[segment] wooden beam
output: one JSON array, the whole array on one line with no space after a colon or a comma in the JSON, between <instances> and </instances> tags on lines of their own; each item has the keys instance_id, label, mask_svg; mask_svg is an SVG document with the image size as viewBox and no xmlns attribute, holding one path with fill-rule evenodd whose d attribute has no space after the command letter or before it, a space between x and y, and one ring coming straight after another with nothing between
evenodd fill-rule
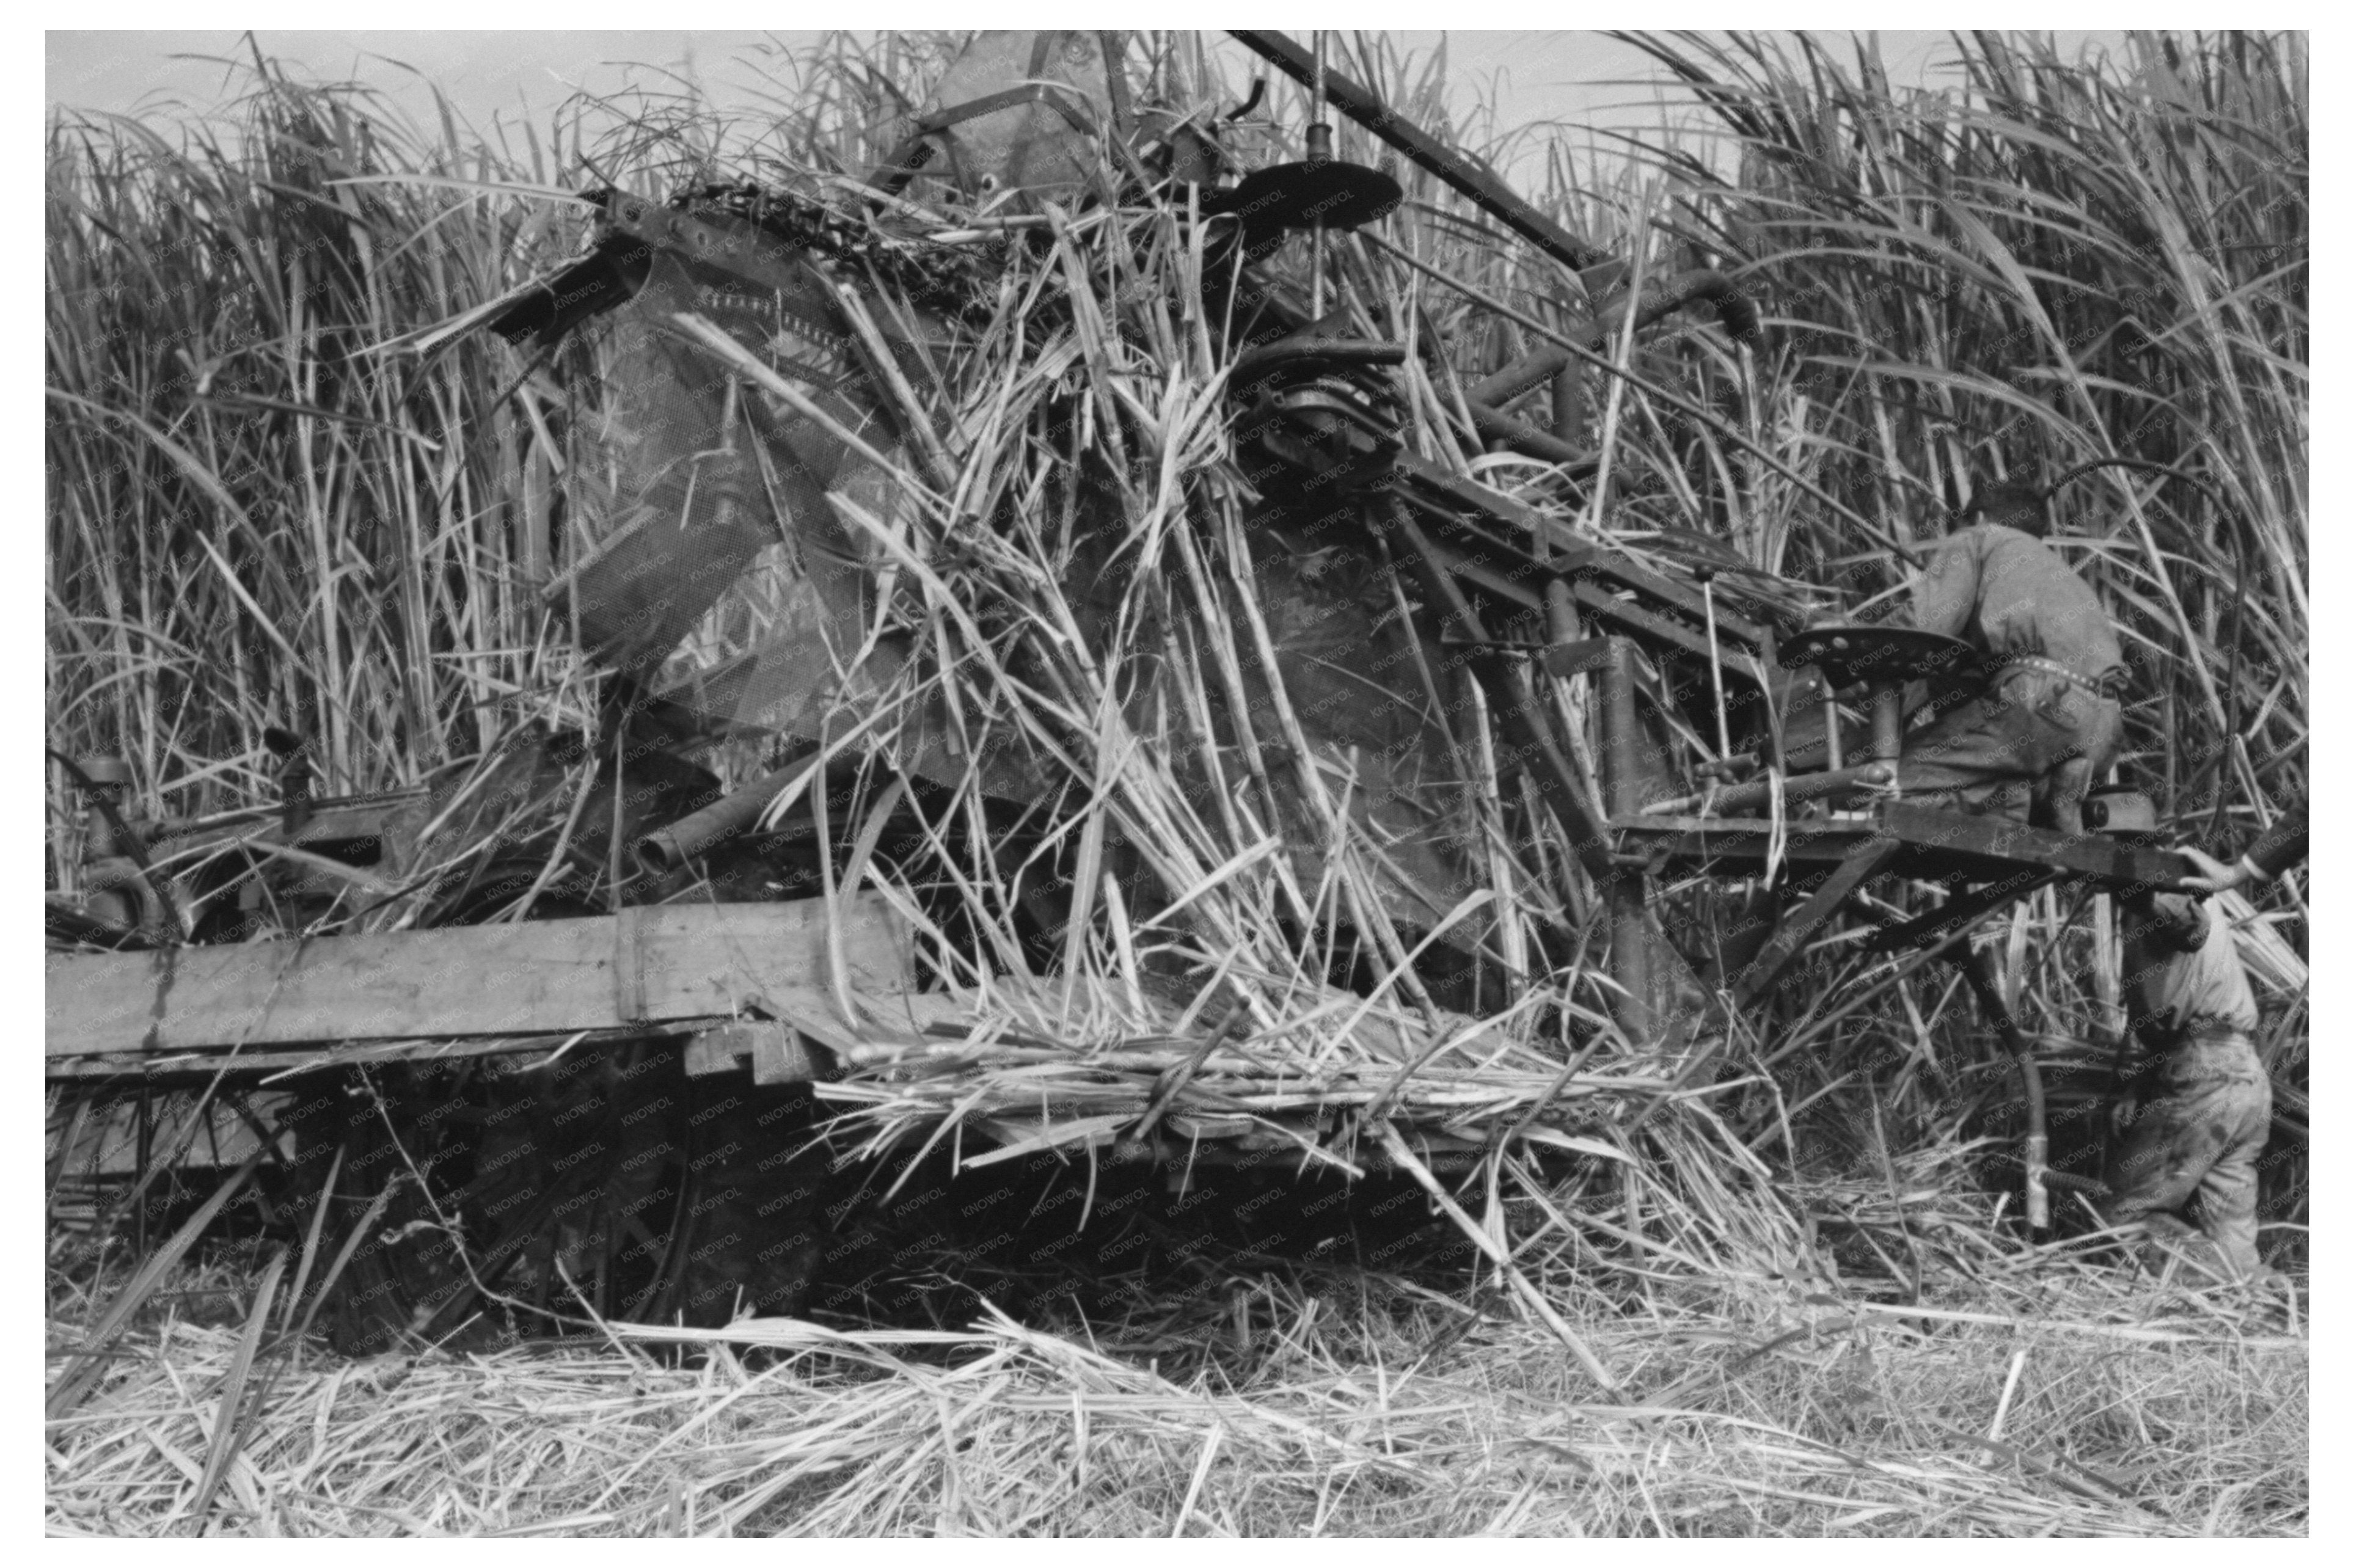
<instances>
[{"instance_id":1,"label":"wooden beam","mask_svg":"<svg viewBox=\"0 0 2354 1568\"><path fill-rule=\"evenodd\" d=\"M795 1012L832 1006L830 940L838 938L850 983L858 991L903 991L912 988L912 959L906 927L877 896L853 899L837 922L825 900L634 909L620 916L117 954L53 954L48 959L46 1054L51 1058L365 1040L540 1034L732 1016L766 998L789 998Z\"/></svg>"},{"instance_id":2,"label":"wooden beam","mask_svg":"<svg viewBox=\"0 0 2354 1568\"><path fill-rule=\"evenodd\" d=\"M2062 833L1994 816L1979 816L1900 801L1881 807L1877 815L1883 829L1914 849L1964 866L1981 866L1997 875L2024 864L2045 867L2065 876L2084 876L2110 886L2170 888L2196 872L2186 857L2173 852L2144 848L2097 833Z\"/></svg>"},{"instance_id":3,"label":"wooden beam","mask_svg":"<svg viewBox=\"0 0 2354 1568\"><path fill-rule=\"evenodd\" d=\"M281 1076L359 1065L438 1063L487 1055L544 1054L567 1047L581 1052L661 1037L642 1027L626 1030L513 1036L477 1036L377 1040L298 1048L245 1049L228 1057L217 1051L166 1052L156 1055L120 1052L84 1055L49 1055L45 1075L50 1079L136 1077L153 1084L202 1086L229 1063L241 1074L264 1073Z\"/></svg>"},{"instance_id":4,"label":"wooden beam","mask_svg":"<svg viewBox=\"0 0 2354 1568\"><path fill-rule=\"evenodd\" d=\"M1783 824L1786 860L1804 862L1843 857L1857 842L1872 837L1893 838L1905 851L1897 871L1925 880L1999 881L2025 871L2048 873L2060 879L2084 878L2113 889L2173 889L2196 873L2188 859L2173 852L2130 845L2096 834L2064 834L1999 818L1977 816L1899 801L1879 807L1869 818L1839 820L1788 819ZM1766 819L1660 816L1614 820L1610 826L1630 845L1680 864L1704 866L1764 862L1775 828Z\"/></svg>"}]
</instances>

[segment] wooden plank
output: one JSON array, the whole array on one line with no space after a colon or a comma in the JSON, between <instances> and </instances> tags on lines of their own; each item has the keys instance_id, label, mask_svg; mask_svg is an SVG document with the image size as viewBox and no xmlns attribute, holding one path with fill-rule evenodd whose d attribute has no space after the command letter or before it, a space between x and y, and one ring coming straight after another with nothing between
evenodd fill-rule
<instances>
[{"instance_id":1,"label":"wooden plank","mask_svg":"<svg viewBox=\"0 0 2354 1568\"><path fill-rule=\"evenodd\" d=\"M50 1080L136 1075L155 1081L206 1081L228 1066L241 1074L262 1072L279 1075L386 1063L426 1064L496 1054L546 1054L567 1046L578 1052L646 1040L649 1032L642 1029L518 1036L489 1036L398 1039L263 1050L182 1052L150 1054L118 1053L47 1058L46 1075Z\"/></svg>"},{"instance_id":2,"label":"wooden plank","mask_svg":"<svg viewBox=\"0 0 2354 1568\"><path fill-rule=\"evenodd\" d=\"M1663 816L1614 819L1611 825L1629 852L1654 855L1666 863L1687 866L1763 865L1767 858L1773 824L1763 820ZM1858 844L1874 836L1875 829L1869 820L1840 821L1798 819L1787 821L1782 859L1792 864L1836 863Z\"/></svg>"},{"instance_id":3,"label":"wooden plank","mask_svg":"<svg viewBox=\"0 0 2354 1568\"><path fill-rule=\"evenodd\" d=\"M46 1054L51 1057L394 1038L535 1034L736 1014L771 989L831 994L827 904L807 899L796 903L665 907L631 912L631 953L642 998L626 1017L617 993L616 954L625 922L609 917L125 954L52 954L48 959ZM910 945L903 926L877 897L852 900L839 938L852 986L897 991L911 986Z\"/></svg>"},{"instance_id":4,"label":"wooden plank","mask_svg":"<svg viewBox=\"0 0 2354 1568\"><path fill-rule=\"evenodd\" d=\"M831 993L826 903L814 899L779 904L661 906L638 909L643 1016L662 1018L733 1014L773 987L806 987ZM912 989L912 946L904 922L878 897L868 894L852 901L840 926L849 987L855 992L896 992Z\"/></svg>"},{"instance_id":5,"label":"wooden plank","mask_svg":"<svg viewBox=\"0 0 2354 1568\"><path fill-rule=\"evenodd\" d=\"M527 1033L615 1023L611 1004L611 920L599 919L205 948L179 948L133 955L51 955L48 960L48 1054L61 1055L132 1049L148 1051L418 1034Z\"/></svg>"}]
</instances>

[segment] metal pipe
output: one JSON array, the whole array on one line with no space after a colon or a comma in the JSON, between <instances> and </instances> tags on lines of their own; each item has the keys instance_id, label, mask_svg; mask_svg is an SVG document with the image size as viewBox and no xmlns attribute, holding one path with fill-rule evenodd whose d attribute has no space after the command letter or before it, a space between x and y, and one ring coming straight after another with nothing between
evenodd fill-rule
<instances>
[{"instance_id":1,"label":"metal pipe","mask_svg":"<svg viewBox=\"0 0 2354 1568\"><path fill-rule=\"evenodd\" d=\"M1476 433L1484 440L1496 442L1526 455L1579 471L1591 470L1598 461L1596 453L1499 412L1490 405L1466 397L1466 403Z\"/></svg>"},{"instance_id":2,"label":"metal pipe","mask_svg":"<svg viewBox=\"0 0 2354 1568\"><path fill-rule=\"evenodd\" d=\"M1709 649L1719 760L1729 758L1732 754L1723 684L1721 647L1718 642L1712 588L1715 572L1702 566L1695 570L1702 590Z\"/></svg>"},{"instance_id":3,"label":"metal pipe","mask_svg":"<svg viewBox=\"0 0 2354 1568\"><path fill-rule=\"evenodd\" d=\"M1443 145L1393 111L1381 99L1343 74L1325 72L1325 101L1379 139L1570 268L1581 270L1609 259L1590 244L1542 215L1479 162L1462 152ZM1230 36L1299 82L1311 81L1315 63L1288 36L1278 31L1233 30Z\"/></svg>"},{"instance_id":4,"label":"metal pipe","mask_svg":"<svg viewBox=\"0 0 2354 1568\"><path fill-rule=\"evenodd\" d=\"M1604 747L1604 790L1609 814L1614 818L1632 816L1642 808L1638 765L1642 738L1636 697L1631 646L1625 639L1610 638L1609 655L1602 683Z\"/></svg>"},{"instance_id":5,"label":"metal pipe","mask_svg":"<svg viewBox=\"0 0 2354 1568\"><path fill-rule=\"evenodd\" d=\"M1894 770L1891 764L1875 761L1854 767L1782 779L1781 791L1785 802L1792 803L1885 784L1893 779ZM1706 803L1712 814L1727 816L1766 805L1770 799L1771 780L1760 778L1723 789L1713 796L1691 795L1640 808L1642 814L1655 816L1684 813Z\"/></svg>"},{"instance_id":6,"label":"metal pipe","mask_svg":"<svg viewBox=\"0 0 2354 1568\"><path fill-rule=\"evenodd\" d=\"M675 870L713 844L747 830L770 802L818 766L819 757L812 755L755 780L706 807L641 838L632 849L642 868L656 874Z\"/></svg>"},{"instance_id":7,"label":"metal pipe","mask_svg":"<svg viewBox=\"0 0 2354 1568\"><path fill-rule=\"evenodd\" d=\"M1618 1023L1630 1041L1641 1046L1656 1037L1649 924L1643 874L1622 865L1605 889L1611 921L1610 973L1623 993L1618 1009ZM1604 793L1612 818L1632 817L1640 807L1643 734L1637 703L1632 645L1622 638L1608 639L1608 659L1603 670Z\"/></svg>"},{"instance_id":8,"label":"metal pipe","mask_svg":"<svg viewBox=\"0 0 2354 1568\"><path fill-rule=\"evenodd\" d=\"M1312 33L1313 59L1310 128L1308 137L1308 154L1310 164L1331 160L1331 130L1324 118L1326 99L1325 32L1319 28ZM1320 212L1313 224L1311 237L1311 319L1320 321L1324 313L1326 250L1326 225Z\"/></svg>"},{"instance_id":9,"label":"metal pipe","mask_svg":"<svg viewBox=\"0 0 2354 1568\"><path fill-rule=\"evenodd\" d=\"M2047 1102L2039 1065L2034 1058L2031 1041L2021 1031L2002 999L1990 970L1990 959L1985 952L1966 948L1957 962L2019 1070L2027 1128L2022 1139L2026 1208L2030 1227L2039 1231L2049 1227Z\"/></svg>"},{"instance_id":10,"label":"metal pipe","mask_svg":"<svg viewBox=\"0 0 2354 1568\"><path fill-rule=\"evenodd\" d=\"M1573 448L1583 432L1584 418L1582 377L1579 366L1566 365L1553 375L1551 383L1551 433L1554 439Z\"/></svg>"},{"instance_id":11,"label":"metal pipe","mask_svg":"<svg viewBox=\"0 0 2354 1568\"><path fill-rule=\"evenodd\" d=\"M1881 681L1872 687L1873 745L1874 758L1893 767L1898 762L1902 748L1903 715L1901 684Z\"/></svg>"}]
</instances>

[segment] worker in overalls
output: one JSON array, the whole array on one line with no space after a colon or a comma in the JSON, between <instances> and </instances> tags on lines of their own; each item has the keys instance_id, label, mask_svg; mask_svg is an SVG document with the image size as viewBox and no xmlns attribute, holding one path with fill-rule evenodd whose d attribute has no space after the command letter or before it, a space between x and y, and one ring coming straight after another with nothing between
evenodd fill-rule
<instances>
[{"instance_id":1,"label":"worker in overalls","mask_svg":"<svg viewBox=\"0 0 2354 1568\"><path fill-rule=\"evenodd\" d=\"M2193 895L2145 890L2120 900L2128 1046L2138 1044L2144 1054L2124 1075L2126 1087L2114 1107L2103 1216L2111 1225L2140 1224L2152 1241L2221 1277L2249 1277L2260 1270L2257 1248L2257 1161L2268 1137L2272 1105L2270 1080L2253 1046L2258 1009L2228 920ZM2211 879L2229 874L2215 862L2197 856Z\"/></svg>"},{"instance_id":2,"label":"worker in overalls","mask_svg":"<svg viewBox=\"0 0 2354 1568\"><path fill-rule=\"evenodd\" d=\"M1984 490L1964 515L1972 522L1936 546L1913 587L1912 623L1919 629L1964 639L1981 652L1989 665L1983 686L1948 694L1932 723L1906 737L1898 762L1898 783L1904 797L1983 814L2003 814L2072 833L2082 832L2081 810L2085 794L2114 760L2123 735L2118 696L2127 674L2115 632L2091 588L2042 538L2050 527L2045 496L2025 486L1996 485Z\"/></svg>"}]
</instances>

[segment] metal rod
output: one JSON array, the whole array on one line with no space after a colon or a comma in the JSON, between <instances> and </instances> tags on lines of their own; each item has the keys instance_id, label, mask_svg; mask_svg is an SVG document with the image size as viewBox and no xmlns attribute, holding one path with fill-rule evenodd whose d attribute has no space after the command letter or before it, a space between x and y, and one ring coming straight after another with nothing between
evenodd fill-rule
<instances>
[{"instance_id":1,"label":"metal rod","mask_svg":"<svg viewBox=\"0 0 2354 1568\"><path fill-rule=\"evenodd\" d=\"M1882 681L1873 684L1872 691L1874 757L1894 768L1901 752L1903 722L1901 685Z\"/></svg>"},{"instance_id":2,"label":"metal rod","mask_svg":"<svg viewBox=\"0 0 2354 1568\"><path fill-rule=\"evenodd\" d=\"M1584 269L1607 260L1606 253L1544 217L1478 161L1458 151L1446 147L1395 113L1380 98L1344 75L1327 72L1324 80L1324 100L1379 139L1570 268ZM1315 64L1288 36L1278 31L1234 30L1230 36L1297 80L1311 80Z\"/></svg>"},{"instance_id":3,"label":"metal rod","mask_svg":"<svg viewBox=\"0 0 2354 1568\"><path fill-rule=\"evenodd\" d=\"M1611 927L1609 971L1623 993L1617 1007L1617 1022L1631 1042L1640 1046L1653 1041L1659 1025L1652 1004L1655 992L1645 875L1622 866L1605 889ZM1602 683L1604 789L1609 813L1614 818L1633 817L1640 807L1643 734L1637 705L1632 644L1612 637Z\"/></svg>"},{"instance_id":4,"label":"metal rod","mask_svg":"<svg viewBox=\"0 0 2354 1568\"><path fill-rule=\"evenodd\" d=\"M1789 805L1813 799L1882 786L1893 779L1893 769L1885 763L1869 762L1854 768L1802 775L1782 780L1782 799ZM1765 806L1771 798L1772 780L1756 779L1723 789L1713 796L1691 795L1639 808L1644 816L1677 815L1693 810L1705 802L1713 815L1725 816Z\"/></svg>"},{"instance_id":5,"label":"metal rod","mask_svg":"<svg viewBox=\"0 0 2354 1568\"><path fill-rule=\"evenodd\" d=\"M1844 768L1837 693L1827 684L1822 699L1822 708L1825 726L1827 770L1837 773Z\"/></svg>"},{"instance_id":6,"label":"metal rod","mask_svg":"<svg viewBox=\"0 0 2354 1568\"><path fill-rule=\"evenodd\" d=\"M1329 157L1329 129L1324 119L1326 92L1325 32L1320 28L1312 33L1313 58L1313 78L1311 87L1311 121L1309 134L1309 159L1311 164L1320 161L1320 153ZM1311 319L1320 320L1324 313L1326 255L1326 225L1320 212L1314 222L1311 236Z\"/></svg>"},{"instance_id":7,"label":"metal rod","mask_svg":"<svg viewBox=\"0 0 2354 1568\"><path fill-rule=\"evenodd\" d=\"M1709 647L1718 748L1718 759L1722 760L1732 756L1723 683L1721 650L1718 641L1712 592L1713 572L1702 568L1698 573L1703 602Z\"/></svg>"},{"instance_id":8,"label":"metal rod","mask_svg":"<svg viewBox=\"0 0 2354 1568\"><path fill-rule=\"evenodd\" d=\"M1582 377L1579 366L1574 363L1564 365L1551 381L1551 433L1556 440L1573 447L1581 436L1584 419Z\"/></svg>"}]
</instances>

